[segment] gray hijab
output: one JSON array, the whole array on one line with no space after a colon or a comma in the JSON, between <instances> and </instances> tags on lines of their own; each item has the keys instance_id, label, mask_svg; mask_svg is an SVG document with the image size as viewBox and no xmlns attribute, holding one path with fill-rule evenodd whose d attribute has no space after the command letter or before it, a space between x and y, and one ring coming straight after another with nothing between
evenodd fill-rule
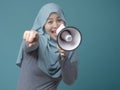
<instances>
[{"instance_id":1,"label":"gray hijab","mask_svg":"<svg viewBox=\"0 0 120 90\"><path fill-rule=\"evenodd\" d=\"M50 38L49 35L45 34L44 35L44 31L43 28L48 18L51 13L56 12L62 20L64 20L65 23L65 19L64 14L61 8L57 5L53 3L47 3L49 4L45 4L40 10L35 20L32 28L33 30L37 30L41 35L41 36L46 37L44 38L41 37L40 39L42 39L39 46L40 46L40 49L38 49L42 51L39 52L42 57L43 60L40 59L42 58L39 58L38 63L38 64L42 71L43 71L47 74L53 77L59 77L61 73L60 70L60 66L58 61L56 60L58 59L52 59L54 58L57 58L59 54L60 53L55 53L54 57L52 58L52 57L49 56L53 55L54 52L56 52L56 49L51 47L52 44L53 46L57 43L55 42L54 42L50 40L49 39L49 44L46 43L48 42L46 38L48 38ZM21 65L23 58L23 48L22 50L23 45L21 45L21 47L19 51L19 53L16 64L19 66L21 66ZM50 49L47 51L46 50L46 49ZM46 54L43 54L45 53L46 51ZM50 59L49 60L49 61L46 60ZM55 70L52 69L55 68ZM40 53L43 52L44 52L44 53ZM50 67L48 66L51 65ZM49 71L48 69L49 67ZM44 43L41 43L42 42ZM44 45L41 45L42 44Z\"/></svg>"},{"instance_id":2,"label":"gray hijab","mask_svg":"<svg viewBox=\"0 0 120 90\"><path fill-rule=\"evenodd\" d=\"M49 4L45 4L40 10L36 18L32 28L33 30L37 30L40 34L42 34L40 38L39 47L39 55L41 55L38 61L38 65L39 67L42 71L50 76L55 78L60 76L61 74L60 66L58 58L59 54L57 51L56 44L57 43L53 41L48 34L44 33L44 26L47 20L50 15L50 14L54 12L58 14L61 19L64 20L65 23L65 19L64 14L62 10L57 4L53 3L47 3ZM43 39L42 37L43 35ZM50 40L47 40L48 39Z\"/></svg>"}]
</instances>

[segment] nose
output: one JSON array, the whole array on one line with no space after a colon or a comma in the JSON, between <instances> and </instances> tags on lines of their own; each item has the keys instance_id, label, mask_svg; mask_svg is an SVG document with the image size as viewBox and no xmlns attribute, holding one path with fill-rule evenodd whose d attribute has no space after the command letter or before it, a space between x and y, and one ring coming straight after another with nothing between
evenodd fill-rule
<instances>
[{"instance_id":1,"label":"nose","mask_svg":"<svg viewBox=\"0 0 120 90\"><path fill-rule=\"evenodd\" d=\"M59 24L56 22L53 23L53 28L56 29L59 27Z\"/></svg>"}]
</instances>

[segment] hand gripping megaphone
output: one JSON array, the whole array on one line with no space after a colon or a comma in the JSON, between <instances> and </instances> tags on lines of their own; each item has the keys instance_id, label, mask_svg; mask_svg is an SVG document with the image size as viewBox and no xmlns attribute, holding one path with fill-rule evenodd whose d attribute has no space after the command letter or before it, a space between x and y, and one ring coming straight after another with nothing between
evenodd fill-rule
<instances>
[{"instance_id":1,"label":"hand gripping megaphone","mask_svg":"<svg viewBox=\"0 0 120 90\"><path fill-rule=\"evenodd\" d=\"M62 23L57 30L56 34L57 32L57 42L59 47L64 50L69 51L76 49L80 44L82 39L82 37L81 33L76 27L70 26L65 27Z\"/></svg>"}]
</instances>

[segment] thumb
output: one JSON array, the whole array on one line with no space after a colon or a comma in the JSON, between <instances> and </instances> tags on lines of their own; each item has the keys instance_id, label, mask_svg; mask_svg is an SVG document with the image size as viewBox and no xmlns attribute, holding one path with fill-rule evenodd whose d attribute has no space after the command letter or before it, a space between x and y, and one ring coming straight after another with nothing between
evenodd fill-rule
<instances>
[{"instance_id":1,"label":"thumb","mask_svg":"<svg viewBox=\"0 0 120 90\"><path fill-rule=\"evenodd\" d=\"M28 47L31 47L37 44L37 42L32 42L28 44Z\"/></svg>"},{"instance_id":2,"label":"thumb","mask_svg":"<svg viewBox=\"0 0 120 90\"><path fill-rule=\"evenodd\" d=\"M34 44L30 43L29 42L28 47L32 47L32 45Z\"/></svg>"}]
</instances>

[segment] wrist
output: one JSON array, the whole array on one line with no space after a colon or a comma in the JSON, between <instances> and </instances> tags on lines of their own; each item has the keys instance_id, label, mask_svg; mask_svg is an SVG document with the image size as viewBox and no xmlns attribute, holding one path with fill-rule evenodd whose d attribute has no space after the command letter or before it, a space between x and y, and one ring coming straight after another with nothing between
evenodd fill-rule
<instances>
[{"instance_id":1,"label":"wrist","mask_svg":"<svg viewBox=\"0 0 120 90\"><path fill-rule=\"evenodd\" d=\"M60 56L60 60L64 60L68 55L68 52L61 52L59 58Z\"/></svg>"}]
</instances>

